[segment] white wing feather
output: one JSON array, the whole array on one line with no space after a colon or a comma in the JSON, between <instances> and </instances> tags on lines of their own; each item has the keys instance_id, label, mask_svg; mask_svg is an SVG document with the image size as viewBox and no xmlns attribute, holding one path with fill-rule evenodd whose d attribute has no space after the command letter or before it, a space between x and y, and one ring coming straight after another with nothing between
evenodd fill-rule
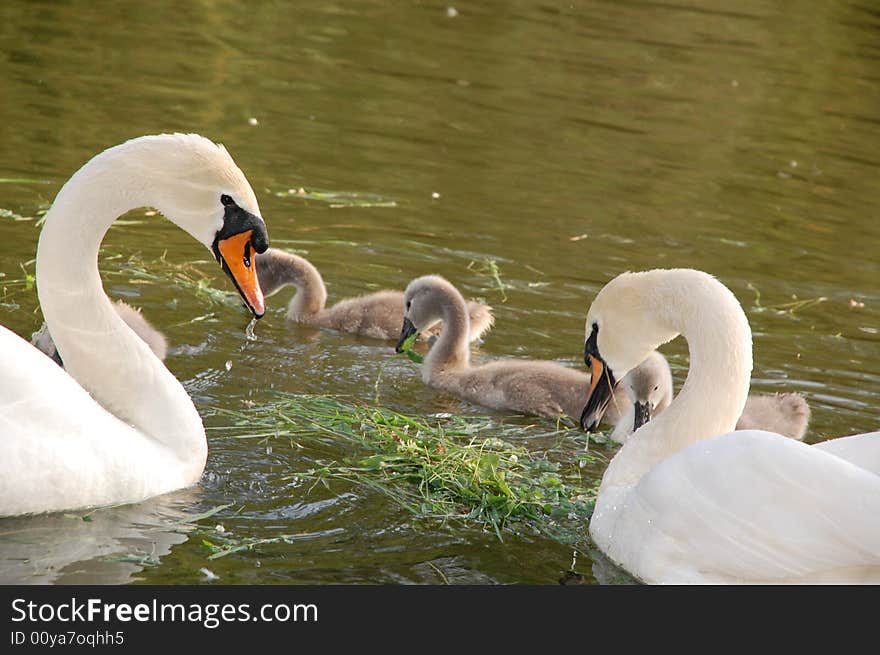
<instances>
[{"instance_id":1,"label":"white wing feather","mask_svg":"<svg viewBox=\"0 0 880 655\"><path fill-rule=\"evenodd\" d=\"M0 381L0 516L24 513L32 513L118 502L143 500L154 489L172 485L177 472L168 465L168 455L153 442L103 408L65 371L37 349L4 327L0 325L0 361L4 362Z\"/></svg>"},{"instance_id":2,"label":"white wing feather","mask_svg":"<svg viewBox=\"0 0 880 655\"><path fill-rule=\"evenodd\" d=\"M677 583L766 582L880 582L880 476L848 459L879 450L880 432L848 438L855 441L819 448L763 431L739 431L704 440L673 455L649 471L629 492L616 497L624 502L611 536L609 554L616 562L632 562L631 572L644 581Z\"/></svg>"},{"instance_id":3,"label":"white wing feather","mask_svg":"<svg viewBox=\"0 0 880 655\"><path fill-rule=\"evenodd\" d=\"M877 475L880 475L880 432L872 432L846 437L830 439L813 445L812 447L838 456Z\"/></svg>"}]
</instances>

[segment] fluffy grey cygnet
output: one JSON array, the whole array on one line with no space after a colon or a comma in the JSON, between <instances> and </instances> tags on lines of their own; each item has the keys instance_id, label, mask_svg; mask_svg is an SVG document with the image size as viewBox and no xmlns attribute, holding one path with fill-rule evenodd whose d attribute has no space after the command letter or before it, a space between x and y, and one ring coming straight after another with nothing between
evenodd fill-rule
<instances>
[{"instance_id":1,"label":"fluffy grey cygnet","mask_svg":"<svg viewBox=\"0 0 880 655\"><path fill-rule=\"evenodd\" d=\"M508 410L555 419L562 416L579 417L584 407L590 379L587 374L555 362L511 359L496 361L479 366L471 366L468 337L472 330L467 306L460 292L441 276L429 275L412 280L405 292L405 313L397 351L401 350L403 342L417 332L422 332L442 320L443 330L421 365L422 379L428 386L444 390L465 400L497 410Z\"/></svg>"},{"instance_id":2,"label":"fluffy grey cygnet","mask_svg":"<svg viewBox=\"0 0 880 655\"><path fill-rule=\"evenodd\" d=\"M316 267L303 257L270 247L265 253L257 256L257 272L264 296L269 297L288 285L294 285L298 290L289 304L287 318L292 321L385 340L397 339L404 313L404 295L402 291L386 290L343 300L326 309L327 292L322 278ZM491 307L470 300L467 305L470 321L469 342L478 339L493 326L494 320ZM433 324L424 331L424 339L438 335L442 329L442 324Z\"/></svg>"}]
</instances>

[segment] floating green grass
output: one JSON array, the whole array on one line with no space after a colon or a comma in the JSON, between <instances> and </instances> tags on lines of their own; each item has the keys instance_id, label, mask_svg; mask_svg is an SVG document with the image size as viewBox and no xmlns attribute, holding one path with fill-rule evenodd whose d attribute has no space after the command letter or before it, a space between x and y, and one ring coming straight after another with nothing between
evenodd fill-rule
<instances>
[{"instance_id":1,"label":"floating green grass","mask_svg":"<svg viewBox=\"0 0 880 655\"><path fill-rule=\"evenodd\" d=\"M0 218L5 219L9 219L15 221L30 221L34 220L34 217L24 216L13 211L5 208L0 208Z\"/></svg>"},{"instance_id":2,"label":"floating green grass","mask_svg":"<svg viewBox=\"0 0 880 655\"><path fill-rule=\"evenodd\" d=\"M337 191L313 188L306 189L301 187L275 192L275 196L285 198L291 197L317 201L329 204L331 208L355 207L397 207L396 201L388 199L376 194L360 192Z\"/></svg>"},{"instance_id":3,"label":"floating green grass","mask_svg":"<svg viewBox=\"0 0 880 655\"><path fill-rule=\"evenodd\" d=\"M269 538L250 538L240 539L230 536L225 537L222 543L216 543L207 539L202 539L202 544L212 552L206 559L213 560L230 555L235 553L252 550L258 546L262 546L282 543L289 544L298 539L298 535L280 535L280 536Z\"/></svg>"},{"instance_id":4,"label":"floating green grass","mask_svg":"<svg viewBox=\"0 0 880 655\"><path fill-rule=\"evenodd\" d=\"M134 285L156 284L190 293L210 307L221 306L239 308L243 305L237 293L214 286L219 268L213 260L202 260L175 262L167 259L165 254L157 258L147 259L138 253L131 254L105 253L102 257L102 274L111 278L125 279L127 283ZM15 302L17 296L35 290L35 278L32 260L19 265L23 275L14 278L4 275L0 287L0 307L17 310L19 303ZM212 318L212 313L191 321Z\"/></svg>"},{"instance_id":5,"label":"floating green grass","mask_svg":"<svg viewBox=\"0 0 880 655\"><path fill-rule=\"evenodd\" d=\"M161 257L147 260L138 254L124 255L113 255L105 257L105 261L117 260L116 265L105 271L106 275L117 277L126 277L131 284L148 284L153 282L160 283L164 286L171 286L189 292L211 305L223 305L237 308L242 304L236 293L214 287L215 276L208 272L209 269L217 269L216 262L205 260L175 262L168 260L165 253Z\"/></svg>"},{"instance_id":6,"label":"floating green grass","mask_svg":"<svg viewBox=\"0 0 880 655\"><path fill-rule=\"evenodd\" d=\"M0 184L48 184L51 182L48 180L38 179L32 178L0 178Z\"/></svg>"},{"instance_id":7,"label":"floating green grass","mask_svg":"<svg viewBox=\"0 0 880 655\"><path fill-rule=\"evenodd\" d=\"M817 305L827 301L829 298L822 296L803 299L799 299L795 296L792 296L793 300L789 302L780 303L769 305L762 305L760 291L752 283L748 283L747 288L751 290L755 295L753 311L760 313L766 311L774 311L780 314L789 314L793 315L797 312Z\"/></svg>"},{"instance_id":8,"label":"floating green grass","mask_svg":"<svg viewBox=\"0 0 880 655\"><path fill-rule=\"evenodd\" d=\"M210 306L222 305L237 308L242 306L239 296L235 292L213 287L219 268L215 262L210 260L202 260L174 262L166 258L166 253L158 258L146 259L138 253L131 254L105 253L102 256L102 274L114 278L123 278L132 285L141 285L154 283L191 293ZM0 302L7 302L18 293L35 290L35 275L33 271L34 259L19 264L22 274L19 278L1 275L0 292Z\"/></svg>"},{"instance_id":9,"label":"floating green grass","mask_svg":"<svg viewBox=\"0 0 880 655\"><path fill-rule=\"evenodd\" d=\"M116 562L131 563L144 568L156 568L161 565L161 561L152 553L149 554L142 551L135 551L135 552L119 555L104 557L104 561Z\"/></svg>"},{"instance_id":10,"label":"floating green grass","mask_svg":"<svg viewBox=\"0 0 880 655\"><path fill-rule=\"evenodd\" d=\"M36 280L34 272L35 259L24 262L19 262L20 276L13 277L6 273L0 271L0 309L8 311L18 311L23 306L19 301L25 296L35 293L35 284Z\"/></svg>"},{"instance_id":11,"label":"floating green grass","mask_svg":"<svg viewBox=\"0 0 880 655\"><path fill-rule=\"evenodd\" d=\"M501 293L502 298L502 302L507 302L506 289L510 287L501 279L501 273L496 261L486 256L481 262L472 261L468 264L467 269L482 275L485 275L491 278L494 284L494 288Z\"/></svg>"},{"instance_id":12,"label":"floating green grass","mask_svg":"<svg viewBox=\"0 0 880 655\"><path fill-rule=\"evenodd\" d=\"M311 489L341 483L355 484L382 494L420 519L463 522L491 528L501 541L505 530L527 529L575 547L584 540L586 526L595 501L597 480L585 480L577 461L596 461L597 454L586 452L571 456L572 461L563 465L512 441L523 442L523 433L530 429L521 425L505 426L484 417L463 417L446 414L423 417L408 416L384 407L362 405L327 396L280 394L266 405L240 411L217 408L214 412L234 419L236 428L243 427L265 439L289 439L291 443L317 437L333 440L353 453L340 461L321 461L319 466L283 478L312 481ZM560 440L571 439L570 432L555 432ZM531 432L537 438L548 434L532 428Z\"/></svg>"}]
</instances>

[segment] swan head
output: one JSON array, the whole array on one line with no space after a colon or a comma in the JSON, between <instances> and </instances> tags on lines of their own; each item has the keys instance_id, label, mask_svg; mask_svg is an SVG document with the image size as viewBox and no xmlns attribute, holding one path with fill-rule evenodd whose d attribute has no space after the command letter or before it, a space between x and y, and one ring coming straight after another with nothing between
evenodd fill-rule
<instances>
[{"instance_id":1,"label":"swan head","mask_svg":"<svg viewBox=\"0 0 880 655\"><path fill-rule=\"evenodd\" d=\"M400 338L396 348L397 353L403 352L403 346L407 339L428 329L442 319L442 312L445 299L458 293L454 286L442 277L434 275L428 275L413 280L407 287L404 294L404 319Z\"/></svg>"},{"instance_id":2,"label":"swan head","mask_svg":"<svg viewBox=\"0 0 880 655\"><path fill-rule=\"evenodd\" d=\"M150 185L148 202L173 222L210 249L239 292L250 311L258 318L265 313L265 302L256 271L256 253L263 253L268 247L268 234L254 193L243 173L223 146L195 134L167 134L137 138L116 147L124 157L118 162L108 159L108 165L127 166L129 175Z\"/></svg>"},{"instance_id":3,"label":"swan head","mask_svg":"<svg viewBox=\"0 0 880 655\"><path fill-rule=\"evenodd\" d=\"M617 382L650 356L657 347L676 337L680 332L665 320L667 313L660 304L659 285L669 284L664 278L665 270L636 273L624 273L611 280L597 295L587 314L584 360L591 373L591 381L587 402L581 417L581 426L591 432L596 429L608 405Z\"/></svg>"}]
</instances>

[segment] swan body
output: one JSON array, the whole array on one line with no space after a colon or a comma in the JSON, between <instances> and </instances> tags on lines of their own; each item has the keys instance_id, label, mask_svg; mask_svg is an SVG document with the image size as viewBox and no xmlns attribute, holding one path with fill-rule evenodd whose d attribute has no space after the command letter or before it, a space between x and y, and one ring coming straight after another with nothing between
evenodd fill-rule
<instances>
[{"instance_id":1,"label":"swan body","mask_svg":"<svg viewBox=\"0 0 880 655\"><path fill-rule=\"evenodd\" d=\"M637 430L617 453L604 473L589 531L594 542L611 560L642 581L656 583L819 583L880 582L880 432L827 441L814 447L764 430L732 431L745 405L752 363L751 332L739 302L726 287L706 273L685 269L624 273L605 285L588 312L585 358L592 371L592 392L581 423L593 428L617 376L623 376L657 347L681 333L688 342L691 366L683 389L663 413Z\"/></svg>"},{"instance_id":2,"label":"swan body","mask_svg":"<svg viewBox=\"0 0 880 655\"><path fill-rule=\"evenodd\" d=\"M582 372L550 361L504 360L471 367L468 343L470 329L469 314L463 297L451 283L439 276L425 276L411 281L405 292L405 313L398 351L403 342L414 333L419 332L442 320L443 330L421 364L422 379L429 386L442 389L471 402L498 410L510 410L555 419L565 415L578 418L584 405L590 378Z\"/></svg>"},{"instance_id":3,"label":"swan body","mask_svg":"<svg viewBox=\"0 0 880 655\"><path fill-rule=\"evenodd\" d=\"M110 224L120 215L136 207L153 206L213 252L256 317L265 310L250 255L268 247L265 228L252 189L225 149L198 135L175 134L137 138L104 151L85 164L60 190L45 219L37 250L36 280L41 309L65 366L64 370L6 328L0 327L0 458L0 517L133 502L194 484L204 469L208 445L201 419L186 391L141 338L123 321L104 292L97 267L99 245Z\"/></svg>"},{"instance_id":4,"label":"swan body","mask_svg":"<svg viewBox=\"0 0 880 655\"><path fill-rule=\"evenodd\" d=\"M619 443L624 443L633 431L668 407L673 397L673 385L670 367L664 356L655 350L646 360L628 373L617 386L603 421L615 425L611 438ZM765 430L778 433L793 439L803 440L810 417L809 405L801 395L793 393L777 394L751 394L747 397L744 409L735 426L735 430L752 429ZM615 412L610 416L612 408Z\"/></svg>"},{"instance_id":5,"label":"swan body","mask_svg":"<svg viewBox=\"0 0 880 655\"><path fill-rule=\"evenodd\" d=\"M140 338L146 343L154 354L161 360L165 360L168 348L167 341L162 333L152 326L139 310L118 299L113 306L114 310L135 333ZM62 366L62 361L46 324L43 323L39 330L32 334L31 344Z\"/></svg>"},{"instance_id":6,"label":"swan body","mask_svg":"<svg viewBox=\"0 0 880 655\"><path fill-rule=\"evenodd\" d=\"M402 291L384 290L353 298L344 299L330 307L326 308L327 292L322 277L316 267L303 257L273 248L258 256L259 267L258 271L261 287L268 298L287 285L294 285L298 289L288 307L287 318L292 321L385 340L397 339L403 318L404 296ZM470 300L467 304L470 318L470 341L479 339L492 327L494 320L491 307ZM425 338L438 335L443 327L440 323L425 330Z\"/></svg>"}]
</instances>

